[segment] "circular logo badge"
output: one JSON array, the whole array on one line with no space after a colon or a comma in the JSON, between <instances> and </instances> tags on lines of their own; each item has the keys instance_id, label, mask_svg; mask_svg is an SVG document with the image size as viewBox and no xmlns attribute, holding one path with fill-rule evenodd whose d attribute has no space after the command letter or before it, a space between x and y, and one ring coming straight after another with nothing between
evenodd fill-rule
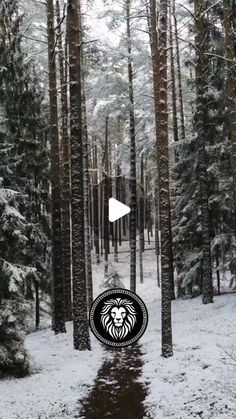
<instances>
[{"instance_id":1,"label":"circular logo badge","mask_svg":"<svg viewBox=\"0 0 236 419\"><path fill-rule=\"evenodd\" d=\"M98 296L91 306L89 319L91 329L95 336L103 343L109 346L116 347L124 347L132 344L138 340L145 332L148 322L148 314L146 306L140 297L136 294L128 290L116 288L105 292Z\"/></svg>"}]
</instances>

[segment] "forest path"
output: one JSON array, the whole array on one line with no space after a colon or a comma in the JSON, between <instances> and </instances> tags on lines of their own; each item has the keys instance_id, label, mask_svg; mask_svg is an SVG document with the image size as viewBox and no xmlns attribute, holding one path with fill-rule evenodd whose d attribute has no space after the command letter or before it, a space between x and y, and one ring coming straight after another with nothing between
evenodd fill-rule
<instances>
[{"instance_id":1,"label":"forest path","mask_svg":"<svg viewBox=\"0 0 236 419\"><path fill-rule=\"evenodd\" d=\"M142 352L140 346L138 344L125 348L113 349L114 355L111 359L105 361L99 370L93 387L87 397L80 401L80 409L77 418L82 419L100 419L104 418L117 419L138 419L151 418L146 414L143 402L146 399L148 383L141 383L139 379L141 375L143 363L141 359Z\"/></svg>"}]
</instances>

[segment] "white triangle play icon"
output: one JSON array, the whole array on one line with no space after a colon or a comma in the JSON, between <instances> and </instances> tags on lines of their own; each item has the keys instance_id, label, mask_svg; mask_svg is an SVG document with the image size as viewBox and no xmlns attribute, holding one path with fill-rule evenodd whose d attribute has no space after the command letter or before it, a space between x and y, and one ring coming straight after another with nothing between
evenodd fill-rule
<instances>
[{"instance_id":1,"label":"white triangle play icon","mask_svg":"<svg viewBox=\"0 0 236 419\"><path fill-rule=\"evenodd\" d=\"M128 206L113 198L110 198L109 201L109 221L112 222L113 222L126 215L129 213L130 213L130 207L128 207Z\"/></svg>"}]
</instances>

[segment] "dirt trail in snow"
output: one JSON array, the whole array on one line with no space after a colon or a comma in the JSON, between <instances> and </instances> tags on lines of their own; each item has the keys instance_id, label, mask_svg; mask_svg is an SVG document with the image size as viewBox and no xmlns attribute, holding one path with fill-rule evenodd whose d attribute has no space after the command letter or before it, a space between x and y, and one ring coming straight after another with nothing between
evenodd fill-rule
<instances>
[{"instance_id":1,"label":"dirt trail in snow","mask_svg":"<svg viewBox=\"0 0 236 419\"><path fill-rule=\"evenodd\" d=\"M142 370L141 349L137 344L126 348L118 349L113 349L114 353L114 357L110 360L104 362L99 371L93 387L86 399L80 400L80 409L77 418L82 419L101 419L105 418L116 419L139 419L150 418L146 413L143 404L147 394L147 389L148 383L143 384L139 380Z\"/></svg>"}]
</instances>

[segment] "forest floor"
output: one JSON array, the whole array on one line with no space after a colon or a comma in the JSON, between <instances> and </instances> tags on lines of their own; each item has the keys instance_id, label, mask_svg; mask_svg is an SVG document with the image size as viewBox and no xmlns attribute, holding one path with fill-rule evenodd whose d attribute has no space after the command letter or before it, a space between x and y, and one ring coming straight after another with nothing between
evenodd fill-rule
<instances>
[{"instance_id":1,"label":"forest floor","mask_svg":"<svg viewBox=\"0 0 236 419\"><path fill-rule=\"evenodd\" d=\"M161 358L160 292L156 284L156 257L153 250L144 252L144 284L138 284L137 291L146 304L149 312L149 324L145 334L136 346L118 351L106 349L92 336L92 351L80 353L72 349L72 325L67 323L67 334L55 336L50 329L41 330L27 335L26 345L33 359L34 371L30 376L19 379L5 379L0 381L0 419L47 419L51 418L62 419L69 418L102 419L108 417L112 419L167 418L181 419L190 418L214 419L223 418L233 419L236 415L235 397L236 379L236 354L236 333L235 324L236 294L226 294L215 298L214 304L203 306L200 298L173 301L173 329L174 357L167 359ZM111 269L118 272L125 287L129 286L129 255L121 252L118 263L112 263ZM95 296L104 290L103 265L94 265L94 274Z\"/></svg>"}]
</instances>

